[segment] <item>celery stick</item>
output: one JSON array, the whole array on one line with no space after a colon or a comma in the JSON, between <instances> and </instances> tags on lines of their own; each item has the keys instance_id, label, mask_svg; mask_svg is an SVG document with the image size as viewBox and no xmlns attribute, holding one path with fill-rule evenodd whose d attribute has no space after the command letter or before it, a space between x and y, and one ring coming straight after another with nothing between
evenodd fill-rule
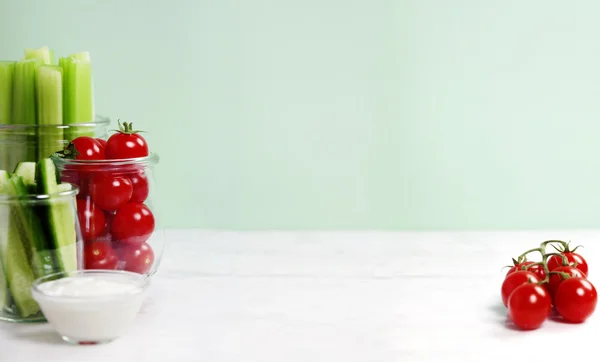
<instances>
[{"instance_id":1,"label":"celery stick","mask_svg":"<svg viewBox=\"0 0 600 362\"><path fill-rule=\"evenodd\" d=\"M36 49L30 48L26 48L25 51L25 59L29 59L40 58L43 62L43 64L48 65L52 64L53 60L53 53L47 46L43 46L43 47Z\"/></svg>"},{"instance_id":2,"label":"celery stick","mask_svg":"<svg viewBox=\"0 0 600 362\"><path fill-rule=\"evenodd\" d=\"M36 89L37 113L37 123L42 125L55 124L62 124L63 112L63 72L62 67L50 65L42 65L36 69L35 83Z\"/></svg>"},{"instance_id":3,"label":"celery stick","mask_svg":"<svg viewBox=\"0 0 600 362\"><path fill-rule=\"evenodd\" d=\"M32 59L22 60L15 63L15 70L13 80L12 114L11 119L13 124L23 124L32 125L36 124L35 84L35 77L36 69L42 64L42 60L37 57ZM31 133L31 139L27 139L21 144L14 147L10 152L10 158L7 167L14 167L18 162L25 161L36 161L36 155L35 143L36 137L35 133Z\"/></svg>"},{"instance_id":4,"label":"celery stick","mask_svg":"<svg viewBox=\"0 0 600 362\"><path fill-rule=\"evenodd\" d=\"M0 124L11 124L12 108L12 89L14 73L14 62L2 61L0 63ZM0 151L0 157L1 167L6 167L10 161L10 155L12 152L8 149L12 146L3 145Z\"/></svg>"},{"instance_id":5,"label":"celery stick","mask_svg":"<svg viewBox=\"0 0 600 362\"><path fill-rule=\"evenodd\" d=\"M84 52L71 55L68 57L60 58L59 63L63 68L64 85L63 92L63 123L66 125L73 125L79 123L89 123L94 121L93 87L92 80L91 63L89 53ZM79 136L84 135L94 136L89 130L83 131L77 131L70 129L65 132L66 140L71 140Z\"/></svg>"},{"instance_id":6,"label":"celery stick","mask_svg":"<svg viewBox=\"0 0 600 362\"><path fill-rule=\"evenodd\" d=\"M16 124L36 124L35 86L35 70L42 64L42 60L37 57L32 59L22 60L16 63L13 81L12 121Z\"/></svg>"},{"instance_id":7,"label":"celery stick","mask_svg":"<svg viewBox=\"0 0 600 362\"><path fill-rule=\"evenodd\" d=\"M36 88L37 120L37 125L60 125L63 121L63 69L59 66L47 65L43 65L37 68L35 80ZM38 140L37 155L38 159L49 157L53 153L61 150L61 142L64 136L61 128L41 128L38 133Z\"/></svg>"},{"instance_id":8,"label":"celery stick","mask_svg":"<svg viewBox=\"0 0 600 362\"><path fill-rule=\"evenodd\" d=\"M10 124L12 103L12 89L14 70L14 62L5 61L1 61L0 64L0 124Z\"/></svg>"},{"instance_id":9,"label":"celery stick","mask_svg":"<svg viewBox=\"0 0 600 362\"><path fill-rule=\"evenodd\" d=\"M89 52L78 52L80 53L74 53L69 56L78 60L90 62L91 60Z\"/></svg>"}]
</instances>

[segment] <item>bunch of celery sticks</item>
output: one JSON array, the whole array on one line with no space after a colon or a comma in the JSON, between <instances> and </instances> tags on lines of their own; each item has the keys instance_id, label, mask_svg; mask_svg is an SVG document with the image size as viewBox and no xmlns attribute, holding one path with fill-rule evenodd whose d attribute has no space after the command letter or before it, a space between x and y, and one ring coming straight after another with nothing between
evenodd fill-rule
<instances>
[{"instance_id":1,"label":"bunch of celery sticks","mask_svg":"<svg viewBox=\"0 0 600 362\"><path fill-rule=\"evenodd\" d=\"M13 144L0 150L5 163L12 163L24 161L37 161L59 150L60 145L68 142L83 133L76 134L73 128L55 126L69 126L80 123L90 123L94 121L94 110L91 62L88 52L75 53L56 60L52 50L45 46L37 49L27 48L23 59L18 61L0 61L0 128L4 125L39 125L47 127L30 127L36 130L23 139L23 145ZM89 129L84 133L93 133L93 129ZM6 132L10 132L11 127L5 127ZM27 129L27 127L17 127L14 129Z\"/></svg>"}]
</instances>

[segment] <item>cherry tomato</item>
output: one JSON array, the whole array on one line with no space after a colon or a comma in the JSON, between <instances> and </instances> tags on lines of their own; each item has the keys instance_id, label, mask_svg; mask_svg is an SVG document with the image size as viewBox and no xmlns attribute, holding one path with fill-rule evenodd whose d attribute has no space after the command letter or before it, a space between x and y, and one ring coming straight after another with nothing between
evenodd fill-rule
<instances>
[{"instance_id":1,"label":"cherry tomato","mask_svg":"<svg viewBox=\"0 0 600 362\"><path fill-rule=\"evenodd\" d=\"M95 241L86 245L84 249L84 263L85 269L105 269L116 270L119 262L118 254L116 252L108 243Z\"/></svg>"},{"instance_id":2,"label":"cherry tomato","mask_svg":"<svg viewBox=\"0 0 600 362\"><path fill-rule=\"evenodd\" d=\"M113 215L114 217L114 212L104 211L104 219L105 217L107 227L105 228L104 232L99 235L96 239L96 241L112 242L112 236L110 232L110 227L112 219Z\"/></svg>"},{"instance_id":3,"label":"cherry tomato","mask_svg":"<svg viewBox=\"0 0 600 362\"><path fill-rule=\"evenodd\" d=\"M138 203L129 203L118 209L111 222L111 232L114 239L120 242L128 244L139 244L145 242L151 235L155 227L155 220L153 214L146 205Z\"/></svg>"},{"instance_id":4,"label":"cherry tomato","mask_svg":"<svg viewBox=\"0 0 600 362\"><path fill-rule=\"evenodd\" d=\"M92 177L90 181L89 191L91 198L96 205L102 209L108 211L115 211L127 203L131 198L133 191L133 185L129 178L113 175L106 173L102 173Z\"/></svg>"},{"instance_id":5,"label":"cherry tomato","mask_svg":"<svg viewBox=\"0 0 600 362\"><path fill-rule=\"evenodd\" d=\"M583 272L586 277L588 276L588 265L586 260L580 255L576 253L572 252L562 252L561 254L567 258L569 265L574 266L582 272ZM551 271L558 267L563 265L561 256L554 255L550 257L547 263L548 269Z\"/></svg>"},{"instance_id":6,"label":"cherry tomato","mask_svg":"<svg viewBox=\"0 0 600 362\"><path fill-rule=\"evenodd\" d=\"M102 235L106 227L106 220L103 211L95 206L89 199L77 199L77 210L82 236L85 241L94 241L98 236Z\"/></svg>"},{"instance_id":7,"label":"cherry tomato","mask_svg":"<svg viewBox=\"0 0 600 362\"><path fill-rule=\"evenodd\" d=\"M520 270L522 271L517 271L507 276L502 284L501 291L501 295L504 306L508 306L508 300L512 292L518 287L523 284L530 283L537 283L540 281L536 274L528 271Z\"/></svg>"},{"instance_id":8,"label":"cherry tomato","mask_svg":"<svg viewBox=\"0 0 600 362\"><path fill-rule=\"evenodd\" d=\"M107 221L107 225L111 225L113 217L114 217L115 213L116 212L110 211L105 211L104 213L106 221ZM109 231L107 227L107 234L110 234L110 229Z\"/></svg>"},{"instance_id":9,"label":"cherry tomato","mask_svg":"<svg viewBox=\"0 0 600 362\"><path fill-rule=\"evenodd\" d=\"M99 142L103 149L107 148L106 147L107 141L101 138L96 138L94 139Z\"/></svg>"},{"instance_id":10,"label":"cherry tomato","mask_svg":"<svg viewBox=\"0 0 600 362\"><path fill-rule=\"evenodd\" d=\"M531 272L537 275L540 281L541 280L545 279L546 275L542 265L537 264L527 268L526 270ZM509 270L506 275L507 276L519 270L522 270L522 267L530 265L535 263L532 261L525 261L514 266L510 269Z\"/></svg>"},{"instance_id":11,"label":"cherry tomato","mask_svg":"<svg viewBox=\"0 0 600 362\"><path fill-rule=\"evenodd\" d=\"M147 273L151 268L154 261L154 253L152 249L146 242L135 245L123 245L118 248L117 251L120 258L125 264L123 269L125 270L142 274Z\"/></svg>"},{"instance_id":12,"label":"cherry tomato","mask_svg":"<svg viewBox=\"0 0 600 362\"><path fill-rule=\"evenodd\" d=\"M122 126L119 121L119 131L110 136L107 141L106 150L106 156L110 159L122 159L144 157L149 155L148 146L145 139L140 134L133 130L131 123L124 122Z\"/></svg>"},{"instance_id":13,"label":"cherry tomato","mask_svg":"<svg viewBox=\"0 0 600 362\"><path fill-rule=\"evenodd\" d=\"M508 313L510 318L519 329L526 330L531 330L539 328L549 315L551 311L551 299L546 289L539 285L528 283L519 286L513 291L508 300Z\"/></svg>"},{"instance_id":14,"label":"cherry tomato","mask_svg":"<svg viewBox=\"0 0 600 362\"><path fill-rule=\"evenodd\" d=\"M90 179L91 177L89 173L85 172L79 172L78 177L79 180L78 185L80 190L77 196L79 198L89 198L89 189Z\"/></svg>"},{"instance_id":15,"label":"cherry tomato","mask_svg":"<svg viewBox=\"0 0 600 362\"><path fill-rule=\"evenodd\" d=\"M555 307L558 313L562 316L565 321L573 323L582 323L594 312L597 302L597 293L593 284L586 279L582 278L570 278L565 280L559 285L555 295L554 302Z\"/></svg>"},{"instance_id":16,"label":"cherry tomato","mask_svg":"<svg viewBox=\"0 0 600 362\"><path fill-rule=\"evenodd\" d=\"M129 177L133 186L133 192L131 198L131 202L143 203L147 199L149 192L149 186L147 178L143 172L139 172L131 175Z\"/></svg>"},{"instance_id":17,"label":"cherry tomato","mask_svg":"<svg viewBox=\"0 0 600 362\"><path fill-rule=\"evenodd\" d=\"M95 139L91 137L85 136L81 136L74 139L70 144L74 147L78 154L75 158L77 160L105 160L105 153L104 149L99 142Z\"/></svg>"},{"instance_id":18,"label":"cherry tomato","mask_svg":"<svg viewBox=\"0 0 600 362\"><path fill-rule=\"evenodd\" d=\"M563 277L559 274L555 274L551 273L549 279L547 286L547 288L553 301L555 296L557 290L559 286L563 281ZM556 268L551 272L562 272L567 274L571 277L580 278L585 278L585 274L578 269L574 267L570 266L561 266Z\"/></svg>"}]
</instances>

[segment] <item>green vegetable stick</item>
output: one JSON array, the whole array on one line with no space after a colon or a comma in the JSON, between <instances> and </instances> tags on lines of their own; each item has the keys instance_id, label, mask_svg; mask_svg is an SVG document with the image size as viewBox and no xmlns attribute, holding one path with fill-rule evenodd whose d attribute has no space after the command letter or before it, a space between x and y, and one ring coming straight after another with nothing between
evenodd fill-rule
<instances>
[{"instance_id":1,"label":"green vegetable stick","mask_svg":"<svg viewBox=\"0 0 600 362\"><path fill-rule=\"evenodd\" d=\"M47 46L43 46L43 47L36 49L30 48L26 48L25 51L25 59L31 59L38 58L42 60L43 64L48 65L52 64L53 62L53 51L48 48Z\"/></svg>"},{"instance_id":2,"label":"green vegetable stick","mask_svg":"<svg viewBox=\"0 0 600 362\"><path fill-rule=\"evenodd\" d=\"M16 62L13 80L12 114L11 118L13 124L21 124L32 125L36 124L35 84L35 77L36 69L42 64L42 60L38 58L34 58ZM36 133L26 136L32 138L24 140L23 144L15 145L10 152L10 159L5 167L13 168L18 162L25 161L36 161L36 151L35 147Z\"/></svg>"},{"instance_id":3,"label":"green vegetable stick","mask_svg":"<svg viewBox=\"0 0 600 362\"><path fill-rule=\"evenodd\" d=\"M83 52L74 54L68 57L60 58L58 63L63 69L64 84L63 93L63 123L66 125L74 125L80 123L89 123L94 121L93 86L92 80L91 63L89 53ZM65 136L69 141L79 136L86 135L93 136L93 131L86 130L82 131L75 131L72 129L66 132Z\"/></svg>"},{"instance_id":4,"label":"green vegetable stick","mask_svg":"<svg viewBox=\"0 0 600 362\"><path fill-rule=\"evenodd\" d=\"M6 61L0 61L0 124L10 124L12 115L12 90L14 74L14 62ZM11 149L12 145L9 143L5 144L0 149L0 167L6 167L10 160Z\"/></svg>"},{"instance_id":5,"label":"green vegetable stick","mask_svg":"<svg viewBox=\"0 0 600 362\"><path fill-rule=\"evenodd\" d=\"M14 70L14 62L6 61L0 61L0 124L10 124L12 103L12 89Z\"/></svg>"},{"instance_id":6,"label":"green vegetable stick","mask_svg":"<svg viewBox=\"0 0 600 362\"><path fill-rule=\"evenodd\" d=\"M43 65L37 68L35 80L36 89L37 121L37 125L59 125L63 123L63 69L59 66L47 65ZM38 133L38 140L37 155L38 159L49 157L53 153L61 150L61 142L64 137L62 128L41 128Z\"/></svg>"},{"instance_id":7,"label":"green vegetable stick","mask_svg":"<svg viewBox=\"0 0 600 362\"><path fill-rule=\"evenodd\" d=\"M37 57L32 59L22 60L16 63L13 81L12 123L17 124L36 124L35 86L35 73L37 68L42 64L42 60Z\"/></svg>"},{"instance_id":8,"label":"green vegetable stick","mask_svg":"<svg viewBox=\"0 0 600 362\"><path fill-rule=\"evenodd\" d=\"M80 53L75 53L70 55L70 57L72 57L78 60L80 60L90 62L91 60L89 52L78 52Z\"/></svg>"}]
</instances>

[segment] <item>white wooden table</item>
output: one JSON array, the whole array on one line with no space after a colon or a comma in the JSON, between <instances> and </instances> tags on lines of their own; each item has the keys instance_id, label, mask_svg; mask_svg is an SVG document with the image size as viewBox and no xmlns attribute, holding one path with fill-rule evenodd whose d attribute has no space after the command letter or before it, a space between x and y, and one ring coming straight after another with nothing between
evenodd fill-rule
<instances>
[{"instance_id":1,"label":"white wooden table","mask_svg":"<svg viewBox=\"0 0 600 362\"><path fill-rule=\"evenodd\" d=\"M600 231L510 232L455 232L423 233L379 232L221 232L190 231L169 231L169 243L160 271L154 278L149 299L127 335L107 345L95 346L72 346L62 342L47 324L23 325L0 323L0 361L109 361L166 361L323 362L430 361L555 361L584 354L597 355L597 342L600 338L600 318L594 315L584 324L572 326L547 320L541 329L530 332L516 331L506 326L506 312L498 295L505 271L500 270L511 258L547 239L565 239L587 246L580 251L590 262L590 279L593 283L600 274ZM561 342L577 345L575 352L560 347Z\"/></svg>"}]
</instances>

